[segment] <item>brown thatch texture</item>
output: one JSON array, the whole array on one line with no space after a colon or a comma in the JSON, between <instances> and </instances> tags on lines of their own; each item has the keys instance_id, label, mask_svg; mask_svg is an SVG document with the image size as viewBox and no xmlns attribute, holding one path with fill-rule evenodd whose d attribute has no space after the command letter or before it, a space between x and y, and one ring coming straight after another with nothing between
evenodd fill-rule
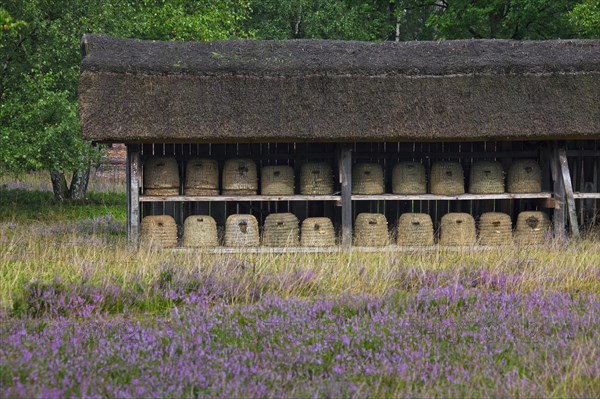
<instances>
[{"instance_id":1,"label":"brown thatch texture","mask_svg":"<svg viewBox=\"0 0 600 399\"><path fill-rule=\"evenodd\" d=\"M272 213L265 217L263 235L263 246L279 247L298 246L299 244L299 222L296 216L291 213Z\"/></svg>"},{"instance_id":2,"label":"brown thatch texture","mask_svg":"<svg viewBox=\"0 0 600 399\"><path fill-rule=\"evenodd\" d=\"M508 214L497 212L487 212L480 215L478 228L479 245L488 245L492 246L512 244L513 240L512 229L512 222L510 217Z\"/></svg>"},{"instance_id":3,"label":"brown thatch texture","mask_svg":"<svg viewBox=\"0 0 600 399\"><path fill-rule=\"evenodd\" d=\"M356 246L375 247L384 246L390 243L386 216L378 213L361 213L357 215L355 222L355 232L354 243Z\"/></svg>"},{"instance_id":4,"label":"brown thatch texture","mask_svg":"<svg viewBox=\"0 0 600 399\"><path fill-rule=\"evenodd\" d=\"M423 213L404 213L399 217L397 228L397 243L401 246L429 246L434 245L434 236L432 219L429 214Z\"/></svg>"},{"instance_id":5,"label":"brown thatch texture","mask_svg":"<svg viewBox=\"0 0 600 399\"><path fill-rule=\"evenodd\" d=\"M221 142L337 140L430 140L567 138L600 136L600 111L596 101L600 96L600 40L538 41L475 40L436 42L379 43L324 41L229 41L203 43L155 42L92 36L84 36L83 43L86 55L82 63L79 90L79 112L85 138L101 141L140 141Z\"/></svg>"},{"instance_id":6,"label":"brown thatch texture","mask_svg":"<svg viewBox=\"0 0 600 399\"><path fill-rule=\"evenodd\" d=\"M305 247L329 247L335 245L335 231L331 219L324 217L313 217L303 220L301 228L301 245Z\"/></svg>"},{"instance_id":7,"label":"brown thatch texture","mask_svg":"<svg viewBox=\"0 0 600 399\"><path fill-rule=\"evenodd\" d=\"M442 217L440 224L440 235L439 244L447 246L469 246L475 244L476 240L476 233L474 217L467 213L448 213Z\"/></svg>"},{"instance_id":8,"label":"brown thatch texture","mask_svg":"<svg viewBox=\"0 0 600 399\"><path fill-rule=\"evenodd\" d=\"M154 216L147 216L142 219L140 226L140 240L142 245L156 246L165 248L176 247L178 242L177 237L177 226L173 217L166 215L158 215Z\"/></svg>"},{"instance_id":9,"label":"brown thatch texture","mask_svg":"<svg viewBox=\"0 0 600 399\"><path fill-rule=\"evenodd\" d=\"M214 247L218 245L218 237L216 221L211 216L205 215L193 215L186 218L184 223L183 242L183 247Z\"/></svg>"}]
</instances>

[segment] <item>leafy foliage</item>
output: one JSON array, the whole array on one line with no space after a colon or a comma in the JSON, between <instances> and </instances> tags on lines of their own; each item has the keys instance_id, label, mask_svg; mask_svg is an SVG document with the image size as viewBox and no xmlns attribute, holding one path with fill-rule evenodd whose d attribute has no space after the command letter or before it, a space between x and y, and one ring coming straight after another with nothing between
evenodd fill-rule
<instances>
[{"instance_id":1,"label":"leafy foliage","mask_svg":"<svg viewBox=\"0 0 600 399\"><path fill-rule=\"evenodd\" d=\"M435 30L439 39L488 38L526 39L533 40L574 37L575 33L567 14L577 4L577 0L561 0L548 2L544 0L499 0L487 1L456 0L452 1L443 1L436 6L434 12L428 22Z\"/></svg>"},{"instance_id":2,"label":"leafy foliage","mask_svg":"<svg viewBox=\"0 0 600 399\"><path fill-rule=\"evenodd\" d=\"M580 30L580 34L585 37L596 38L600 38L600 0L585 0L579 4L577 4L570 14L570 19Z\"/></svg>"}]
</instances>

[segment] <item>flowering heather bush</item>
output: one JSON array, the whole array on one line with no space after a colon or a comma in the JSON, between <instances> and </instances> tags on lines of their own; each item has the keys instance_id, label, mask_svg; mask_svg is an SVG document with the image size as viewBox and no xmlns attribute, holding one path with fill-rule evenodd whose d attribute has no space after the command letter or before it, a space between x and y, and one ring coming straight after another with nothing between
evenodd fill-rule
<instances>
[{"instance_id":1,"label":"flowering heather bush","mask_svg":"<svg viewBox=\"0 0 600 399\"><path fill-rule=\"evenodd\" d=\"M333 299L306 300L265 297L260 303L234 306L219 304L211 306L199 304L176 306L169 316L137 318L87 318L76 323L70 317L53 320L6 320L0 325L4 344L0 346L0 397L61 397L73 395L91 397L194 397L201 396L244 397L282 397L461 396L517 396L524 397L577 396L598 397L600 393L600 356L600 297L595 294L541 293L511 294L504 291L458 286L424 290L412 296L400 291L383 297L349 296Z\"/></svg>"}]
</instances>

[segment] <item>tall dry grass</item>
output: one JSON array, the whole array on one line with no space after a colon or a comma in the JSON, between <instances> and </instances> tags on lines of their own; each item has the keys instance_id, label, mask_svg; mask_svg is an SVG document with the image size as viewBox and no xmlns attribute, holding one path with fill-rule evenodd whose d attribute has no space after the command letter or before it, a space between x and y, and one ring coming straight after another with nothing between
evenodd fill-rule
<instances>
[{"instance_id":1,"label":"tall dry grass","mask_svg":"<svg viewBox=\"0 0 600 399\"><path fill-rule=\"evenodd\" d=\"M10 222L0 224L0 299L3 305L10 307L29 281L51 281L57 277L66 282L86 281L93 282L118 281L124 288L133 283L150 283L163 277L165 271L194 279L237 285L235 301L249 301L256 296L250 292L260 283L261 294L272 294L284 298L320 295L360 293L382 295L397 290L416 291L428 285L455 284L495 284L507 289L526 292L532 290L555 291L600 291L600 241L588 239L566 243L550 241L544 246L521 247L512 246L481 250L476 247L462 250L440 247L430 250L408 252L392 251L365 253L357 251L322 254L216 254L195 250L164 250L149 248L133 248L127 245L123 232L124 224L105 217L86 221L46 224Z\"/></svg>"}]
</instances>

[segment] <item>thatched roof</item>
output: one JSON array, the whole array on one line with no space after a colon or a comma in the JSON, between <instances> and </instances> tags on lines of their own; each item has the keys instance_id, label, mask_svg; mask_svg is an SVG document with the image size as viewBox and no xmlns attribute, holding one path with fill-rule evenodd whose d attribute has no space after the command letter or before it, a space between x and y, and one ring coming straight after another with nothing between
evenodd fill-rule
<instances>
[{"instance_id":1,"label":"thatched roof","mask_svg":"<svg viewBox=\"0 0 600 399\"><path fill-rule=\"evenodd\" d=\"M599 40L566 40L527 42L501 40L383 43L307 40L279 41L158 42L85 35L82 40L83 53L79 90L79 111L85 138L98 141L131 142L239 142L262 141L356 141L600 138L600 44Z\"/></svg>"}]
</instances>

